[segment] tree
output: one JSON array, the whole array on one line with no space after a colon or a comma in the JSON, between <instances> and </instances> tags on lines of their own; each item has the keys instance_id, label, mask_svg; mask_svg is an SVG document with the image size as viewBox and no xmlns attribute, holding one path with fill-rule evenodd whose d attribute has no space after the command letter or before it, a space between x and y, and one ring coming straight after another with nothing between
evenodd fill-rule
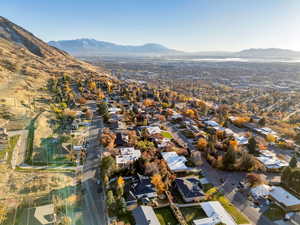
<instances>
[{"instance_id":1,"label":"tree","mask_svg":"<svg viewBox=\"0 0 300 225\"><path fill-rule=\"evenodd\" d=\"M291 159L289 163L289 166L292 168L296 168L297 166L297 159L295 153L294 155Z\"/></svg>"},{"instance_id":2,"label":"tree","mask_svg":"<svg viewBox=\"0 0 300 225\"><path fill-rule=\"evenodd\" d=\"M199 138L197 142L197 146L200 150L204 150L207 146L208 144L206 139L204 138Z\"/></svg>"},{"instance_id":3,"label":"tree","mask_svg":"<svg viewBox=\"0 0 300 225\"><path fill-rule=\"evenodd\" d=\"M269 133L266 137L266 141L271 142L269 143L274 143L276 141L276 137L274 135L270 134Z\"/></svg>"},{"instance_id":4,"label":"tree","mask_svg":"<svg viewBox=\"0 0 300 225\"><path fill-rule=\"evenodd\" d=\"M243 170L248 171L252 170L252 169L255 165L255 164L253 156L246 152L243 152L243 153L241 157L241 161L240 168Z\"/></svg>"},{"instance_id":5,"label":"tree","mask_svg":"<svg viewBox=\"0 0 300 225\"><path fill-rule=\"evenodd\" d=\"M264 117L260 119L258 123L260 126L265 126L266 122L266 119Z\"/></svg>"},{"instance_id":6,"label":"tree","mask_svg":"<svg viewBox=\"0 0 300 225\"><path fill-rule=\"evenodd\" d=\"M122 197L124 193L124 186L125 182L123 177L121 175L119 178L118 176L117 183L117 187L116 191L118 196L118 198Z\"/></svg>"},{"instance_id":7,"label":"tree","mask_svg":"<svg viewBox=\"0 0 300 225\"><path fill-rule=\"evenodd\" d=\"M151 179L151 183L155 186L158 193L158 194L162 194L166 189L166 185L165 184L162 180L162 178L160 174L156 174L152 176Z\"/></svg>"},{"instance_id":8,"label":"tree","mask_svg":"<svg viewBox=\"0 0 300 225\"><path fill-rule=\"evenodd\" d=\"M185 115L191 118L195 118L195 114L196 115L194 110L190 109L188 109L184 111L184 115Z\"/></svg>"},{"instance_id":9,"label":"tree","mask_svg":"<svg viewBox=\"0 0 300 225\"><path fill-rule=\"evenodd\" d=\"M118 214L122 215L126 214L127 210L127 205L125 200L122 196L117 202L118 206Z\"/></svg>"},{"instance_id":10,"label":"tree","mask_svg":"<svg viewBox=\"0 0 300 225\"><path fill-rule=\"evenodd\" d=\"M109 208L112 208L116 202L113 194L112 190L109 190L107 193L107 200L106 201Z\"/></svg>"},{"instance_id":11,"label":"tree","mask_svg":"<svg viewBox=\"0 0 300 225\"><path fill-rule=\"evenodd\" d=\"M143 105L146 107L153 106L154 105L154 101L151 99L146 99L143 101Z\"/></svg>"},{"instance_id":12,"label":"tree","mask_svg":"<svg viewBox=\"0 0 300 225\"><path fill-rule=\"evenodd\" d=\"M102 176L105 177L105 175L109 177L116 168L116 164L115 159L111 156L106 156L102 158L101 165Z\"/></svg>"},{"instance_id":13,"label":"tree","mask_svg":"<svg viewBox=\"0 0 300 225\"><path fill-rule=\"evenodd\" d=\"M67 216L63 216L63 218L62 218L60 223L58 224L61 225L71 225L72 223L72 219L71 218Z\"/></svg>"},{"instance_id":14,"label":"tree","mask_svg":"<svg viewBox=\"0 0 300 225\"><path fill-rule=\"evenodd\" d=\"M238 141L234 139L235 140L230 140L229 142L229 146L234 150L236 150L238 146Z\"/></svg>"},{"instance_id":15,"label":"tree","mask_svg":"<svg viewBox=\"0 0 300 225\"><path fill-rule=\"evenodd\" d=\"M250 137L248 141L247 148L249 153L255 155L258 153L257 150L257 144L256 140L252 135L251 139Z\"/></svg>"},{"instance_id":16,"label":"tree","mask_svg":"<svg viewBox=\"0 0 300 225\"><path fill-rule=\"evenodd\" d=\"M0 205L0 224L4 223L5 222L7 218L8 210L6 206L2 205Z\"/></svg>"},{"instance_id":17,"label":"tree","mask_svg":"<svg viewBox=\"0 0 300 225\"><path fill-rule=\"evenodd\" d=\"M266 183L266 182L262 175L260 174L254 173L251 173L247 174L247 179L251 186L254 186Z\"/></svg>"},{"instance_id":18,"label":"tree","mask_svg":"<svg viewBox=\"0 0 300 225\"><path fill-rule=\"evenodd\" d=\"M81 97L78 99L78 103L82 105L87 103L87 100L85 98Z\"/></svg>"},{"instance_id":19,"label":"tree","mask_svg":"<svg viewBox=\"0 0 300 225\"><path fill-rule=\"evenodd\" d=\"M92 82L89 82L88 86L89 90L94 91L95 90L97 85L96 84L94 81L90 81Z\"/></svg>"},{"instance_id":20,"label":"tree","mask_svg":"<svg viewBox=\"0 0 300 225\"><path fill-rule=\"evenodd\" d=\"M104 115L108 113L108 107L106 102L102 102L98 104L97 105L99 114L102 115Z\"/></svg>"},{"instance_id":21,"label":"tree","mask_svg":"<svg viewBox=\"0 0 300 225\"><path fill-rule=\"evenodd\" d=\"M230 169L233 167L236 161L237 155L236 157L236 153L232 147L229 147L227 151L224 156L223 160L223 164L225 168Z\"/></svg>"},{"instance_id":22,"label":"tree","mask_svg":"<svg viewBox=\"0 0 300 225\"><path fill-rule=\"evenodd\" d=\"M86 118L89 120L91 120L93 116L93 112L91 110L87 110L85 113Z\"/></svg>"}]
</instances>

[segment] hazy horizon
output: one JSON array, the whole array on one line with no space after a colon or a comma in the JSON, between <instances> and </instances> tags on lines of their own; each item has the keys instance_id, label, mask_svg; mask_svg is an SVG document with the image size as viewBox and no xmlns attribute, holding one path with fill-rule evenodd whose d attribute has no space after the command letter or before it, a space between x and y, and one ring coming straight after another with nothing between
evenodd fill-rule
<instances>
[{"instance_id":1,"label":"hazy horizon","mask_svg":"<svg viewBox=\"0 0 300 225\"><path fill-rule=\"evenodd\" d=\"M89 38L125 45L142 45L146 43L157 43L176 50L191 52L222 51L233 52L251 48L279 48L300 51L300 32L298 28L300 24L300 2L296 0L267 0L263 1L259 0L248 1L234 0L189 0L185 1L174 0L143 2L135 0L123 1L99 1L95 0L76 2L69 0L60 1L56 0L33 1L12 0L2 3L0 11L2 15L17 24L26 28L45 41L68 40L83 38Z\"/></svg>"}]
</instances>

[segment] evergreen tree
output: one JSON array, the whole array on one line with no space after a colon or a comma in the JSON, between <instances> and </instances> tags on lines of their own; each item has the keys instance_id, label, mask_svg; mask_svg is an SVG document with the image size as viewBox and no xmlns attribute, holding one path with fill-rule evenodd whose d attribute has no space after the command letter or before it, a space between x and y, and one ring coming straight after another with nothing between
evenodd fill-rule
<instances>
[{"instance_id":1,"label":"evergreen tree","mask_svg":"<svg viewBox=\"0 0 300 225\"><path fill-rule=\"evenodd\" d=\"M257 150L257 143L254 137L252 136L248 141L248 142L247 146L248 150L249 153L254 155L258 153Z\"/></svg>"},{"instance_id":2,"label":"evergreen tree","mask_svg":"<svg viewBox=\"0 0 300 225\"><path fill-rule=\"evenodd\" d=\"M289 166L292 168L296 168L297 166L297 159L295 154L291 159L289 163Z\"/></svg>"},{"instance_id":3,"label":"evergreen tree","mask_svg":"<svg viewBox=\"0 0 300 225\"><path fill-rule=\"evenodd\" d=\"M232 147L229 147L225 155L224 154L223 164L225 168L230 169L234 166L235 163L237 158L236 153L233 149Z\"/></svg>"},{"instance_id":4,"label":"evergreen tree","mask_svg":"<svg viewBox=\"0 0 300 225\"><path fill-rule=\"evenodd\" d=\"M112 191L110 189L107 193L107 200L106 201L109 208L112 208L113 207L115 203L115 199Z\"/></svg>"}]
</instances>

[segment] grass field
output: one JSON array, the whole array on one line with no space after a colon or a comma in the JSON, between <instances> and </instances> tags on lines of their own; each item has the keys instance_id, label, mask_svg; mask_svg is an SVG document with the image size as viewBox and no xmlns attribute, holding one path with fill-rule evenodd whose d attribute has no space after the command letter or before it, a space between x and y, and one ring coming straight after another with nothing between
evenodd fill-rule
<instances>
[{"instance_id":1,"label":"grass field","mask_svg":"<svg viewBox=\"0 0 300 225\"><path fill-rule=\"evenodd\" d=\"M208 217L207 216L203 210L200 206L195 206L193 207L181 207L180 210L185 218L189 225L191 225L193 224L193 220L200 219Z\"/></svg>"},{"instance_id":2,"label":"grass field","mask_svg":"<svg viewBox=\"0 0 300 225\"><path fill-rule=\"evenodd\" d=\"M172 134L166 131L162 131L161 134L162 136L166 138L171 139L173 138Z\"/></svg>"},{"instance_id":3,"label":"grass field","mask_svg":"<svg viewBox=\"0 0 300 225\"><path fill-rule=\"evenodd\" d=\"M8 145L7 148L1 151L0 152L0 160L3 160L6 154L8 154L7 160L7 164L8 162L9 164L12 158L12 154L15 147L19 139L20 135L17 135L9 137Z\"/></svg>"},{"instance_id":4,"label":"grass field","mask_svg":"<svg viewBox=\"0 0 300 225\"><path fill-rule=\"evenodd\" d=\"M269 218L269 219L273 221L280 220L284 218L285 214L284 210L278 206L274 204L273 204L269 206L269 209L264 212L264 215Z\"/></svg>"},{"instance_id":5,"label":"grass field","mask_svg":"<svg viewBox=\"0 0 300 225\"><path fill-rule=\"evenodd\" d=\"M161 225L176 224L178 224L178 222L174 215L173 215L171 210L170 207L165 207L157 209L154 210L159 221Z\"/></svg>"}]
</instances>

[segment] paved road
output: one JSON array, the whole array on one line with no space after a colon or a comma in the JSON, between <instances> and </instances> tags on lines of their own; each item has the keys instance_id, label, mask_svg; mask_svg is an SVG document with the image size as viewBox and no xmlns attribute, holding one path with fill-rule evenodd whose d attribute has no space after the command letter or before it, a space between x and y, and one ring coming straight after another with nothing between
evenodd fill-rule
<instances>
[{"instance_id":1,"label":"paved road","mask_svg":"<svg viewBox=\"0 0 300 225\"><path fill-rule=\"evenodd\" d=\"M101 117L94 113L93 121L92 122L92 126L90 127L88 139L89 146L87 150L88 153L86 161L83 167L83 176L82 183L84 190L84 201L85 203L83 207L83 219L85 225L106 225L107 223L106 208L105 201L103 192L97 194L98 185L96 184L97 176L99 165L99 160L97 156L101 151L98 140L98 135L101 130L103 126ZM96 103L91 101L88 105L89 108L94 111L96 110Z\"/></svg>"}]
</instances>

